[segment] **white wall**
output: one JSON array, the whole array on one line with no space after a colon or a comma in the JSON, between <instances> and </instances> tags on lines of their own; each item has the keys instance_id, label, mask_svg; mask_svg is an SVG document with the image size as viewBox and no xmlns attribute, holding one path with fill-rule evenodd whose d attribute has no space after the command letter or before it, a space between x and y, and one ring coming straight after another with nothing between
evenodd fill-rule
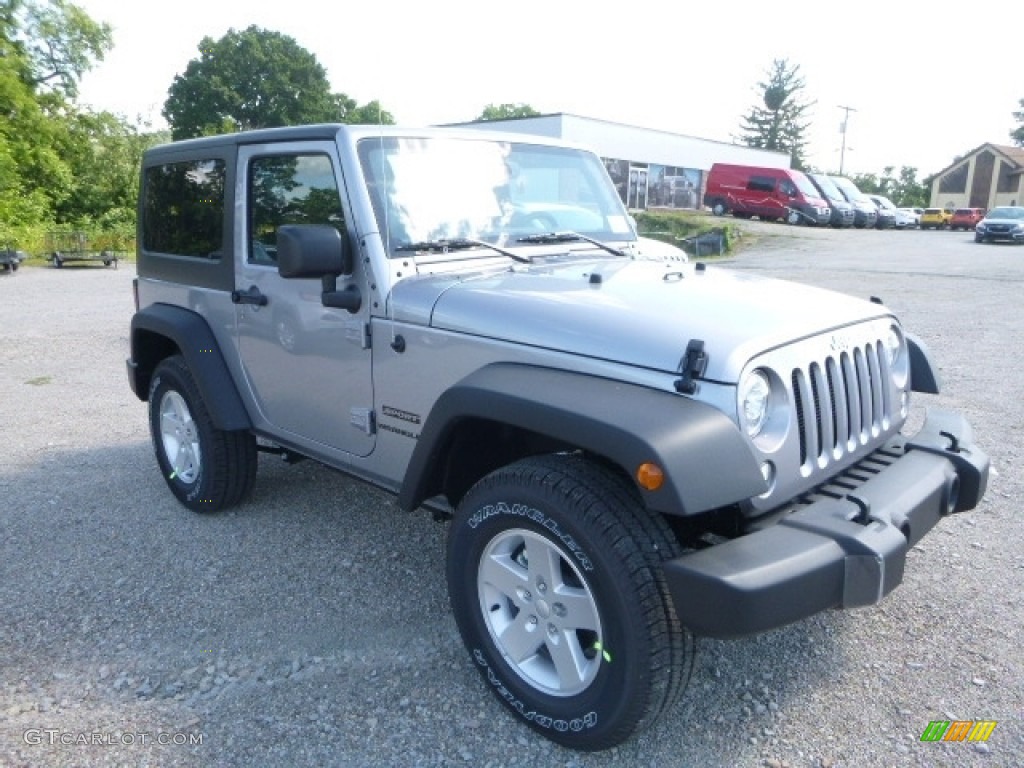
<instances>
[{"instance_id":1,"label":"white wall","mask_svg":"<svg viewBox=\"0 0 1024 768\"><path fill-rule=\"evenodd\" d=\"M574 115L561 113L536 117L458 124L468 127L515 132L557 138L590 147L601 157L644 163L654 163L707 171L716 162L783 168L791 167L789 154L759 149Z\"/></svg>"}]
</instances>

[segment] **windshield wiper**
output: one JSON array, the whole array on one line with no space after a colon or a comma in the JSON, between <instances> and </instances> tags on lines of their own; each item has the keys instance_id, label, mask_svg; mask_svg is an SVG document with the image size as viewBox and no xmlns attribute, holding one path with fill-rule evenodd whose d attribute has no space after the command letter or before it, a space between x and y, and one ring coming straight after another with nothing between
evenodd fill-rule
<instances>
[{"instance_id":1,"label":"windshield wiper","mask_svg":"<svg viewBox=\"0 0 1024 768\"><path fill-rule=\"evenodd\" d=\"M566 231L535 234L517 238L517 242L539 244L547 244L582 241L590 243L615 256L624 257L628 256L625 252L600 241L576 232Z\"/></svg>"},{"instance_id":2,"label":"windshield wiper","mask_svg":"<svg viewBox=\"0 0 1024 768\"><path fill-rule=\"evenodd\" d=\"M452 239L443 239L405 243L396 247L395 251L428 251L440 253L446 253L450 251L464 250L476 247L484 247L523 263L532 263L532 259L484 241L468 238L454 238Z\"/></svg>"}]
</instances>

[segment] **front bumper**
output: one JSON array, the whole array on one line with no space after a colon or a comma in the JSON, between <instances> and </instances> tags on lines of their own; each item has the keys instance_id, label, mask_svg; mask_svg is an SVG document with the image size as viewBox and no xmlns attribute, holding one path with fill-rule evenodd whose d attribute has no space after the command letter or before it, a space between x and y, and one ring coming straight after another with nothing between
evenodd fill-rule
<instances>
[{"instance_id":1,"label":"front bumper","mask_svg":"<svg viewBox=\"0 0 1024 768\"><path fill-rule=\"evenodd\" d=\"M976 238L980 238L993 241L1024 242L1024 231L1014 231L998 230L994 231L990 229L975 229Z\"/></svg>"},{"instance_id":2,"label":"front bumper","mask_svg":"<svg viewBox=\"0 0 1024 768\"><path fill-rule=\"evenodd\" d=\"M698 635L725 637L751 634L783 626L831 608L847 608L876 604L902 581L907 550L931 530L942 516L974 508L986 492L989 457L974 445L971 427L959 414L930 410L922 430L911 438L897 437L866 461L821 490L810 503L798 505L772 525L727 542L683 555L664 564L666 578L680 622Z\"/></svg>"}]
</instances>

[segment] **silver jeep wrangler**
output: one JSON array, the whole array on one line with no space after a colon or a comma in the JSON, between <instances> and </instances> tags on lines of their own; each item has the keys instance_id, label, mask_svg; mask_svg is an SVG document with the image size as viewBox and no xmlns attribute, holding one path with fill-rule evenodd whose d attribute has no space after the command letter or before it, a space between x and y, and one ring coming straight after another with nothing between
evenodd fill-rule
<instances>
[{"instance_id":1,"label":"silver jeep wrangler","mask_svg":"<svg viewBox=\"0 0 1024 768\"><path fill-rule=\"evenodd\" d=\"M762 632L826 610L876 604L901 582L907 551L945 515L973 508L985 493L989 464L963 417L933 410L916 435L902 435L912 390L937 392L937 376L923 347L882 304L662 256L644 247L599 158L584 149L538 138L484 132L320 125L258 131L168 144L146 152L141 174L136 301L127 366L132 390L149 405L149 421L159 469L175 497L195 512L213 512L241 502L254 485L259 450L314 459L395 492L407 511L424 505L450 520L446 568L451 605L471 659L488 687L518 717L559 744L590 750L610 747L651 723L676 700L687 680L694 635L721 637Z\"/></svg>"}]
</instances>

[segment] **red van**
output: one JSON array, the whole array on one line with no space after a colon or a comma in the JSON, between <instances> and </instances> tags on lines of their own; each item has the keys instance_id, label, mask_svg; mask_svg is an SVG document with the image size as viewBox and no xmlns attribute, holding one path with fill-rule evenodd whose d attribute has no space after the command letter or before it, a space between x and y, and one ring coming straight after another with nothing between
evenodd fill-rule
<instances>
[{"instance_id":1,"label":"red van","mask_svg":"<svg viewBox=\"0 0 1024 768\"><path fill-rule=\"evenodd\" d=\"M704 203L717 215L731 213L739 217L757 216L763 220L774 219L794 224L827 225L832 211L814 185L802 172L790 169L762 167L717 163L712 166L708 175Z\"/></svg>"}]
</instances>

